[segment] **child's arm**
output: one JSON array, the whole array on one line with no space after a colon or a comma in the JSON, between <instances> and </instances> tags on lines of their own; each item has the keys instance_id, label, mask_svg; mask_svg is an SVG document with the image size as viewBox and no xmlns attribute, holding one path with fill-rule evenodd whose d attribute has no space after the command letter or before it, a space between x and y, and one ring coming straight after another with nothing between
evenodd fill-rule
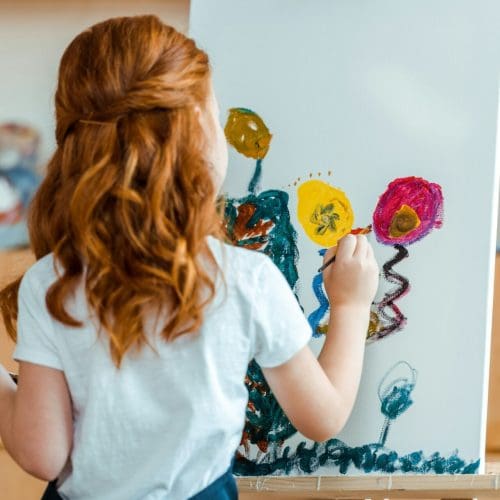
<instances>
[{"instance_id":1,"label":"child's arm","mask_svg":"<svg viewBox=\"0 0 500 500\"><path fill-rule=\"evenodd\" d=\"M378 267L374 258L372 249L364 236L357 236L348 235L339 243L336 259L323 273L325 288L331 304L330 321L325 343L318 359L316 359L309 347L305 347L287 362L274 368L262 368L265 377L283 409L296 428L307 437L316 441L323 441L340 432L352 410L360 381L365 343L369 320L370 306L375 294L378 283ZM331 249L325 256L325 262L334 254Z\"/></svg>"},{"instance_id":2,"label":"child's arm","mask_svg":"<svg viewBox=\"0 0 500 500\"><path fill-rule=\"evenodd\" d=\"M6 449L19 466L32 475L40 479L50 481L57 477L67 461L72 445L73 426L70 396L63 371L27 362L20 362L19 385L17 387L4 367L0 364L0 435Z\"/></svg>"}]
</instances>

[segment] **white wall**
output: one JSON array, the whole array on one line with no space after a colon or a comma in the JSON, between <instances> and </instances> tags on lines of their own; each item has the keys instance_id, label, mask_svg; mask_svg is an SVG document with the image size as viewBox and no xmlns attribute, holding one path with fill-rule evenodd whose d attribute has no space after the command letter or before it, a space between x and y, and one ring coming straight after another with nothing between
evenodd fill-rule
<instances>
[{"instance_id":1,"label":"white wall","mask_svg":"<svg viewBox=\"0 0 500 500\"><path fill-rule=\"evenodd\" d=\"M35 126L42 133L41 163L45 162L52 152L55 144L54 136L53 101L59 60L64 50L71 40L86 27L110 17L150 13L160 16L164 21L182 31L187 31L189 8L189 0L48 0L26 0L8 1L0 0L0 122L17 121Z\"/></svg>"}]
</instances>

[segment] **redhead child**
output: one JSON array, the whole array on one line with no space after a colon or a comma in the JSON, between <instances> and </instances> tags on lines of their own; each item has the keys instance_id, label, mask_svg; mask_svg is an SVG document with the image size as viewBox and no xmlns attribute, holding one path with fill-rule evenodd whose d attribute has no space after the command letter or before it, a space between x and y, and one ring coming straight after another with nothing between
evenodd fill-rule
<instances>
[{"instance_id":1,"label":"redhead child","mask_svg":"<svg viewBox=\"0 0 500 500\"><path fill-rule=\"evenodd\" d=\"M62 57L55 100L57 148L31 207L29 223L31 245L37 261L20 279L3 290L0 297L5 324L17 344L13 357L20 363L17 389L4 368L0 369L0 434L7 451L24 470L41 479L55 481L58 498L77 500L229 499L238 498L230 467L241 438L248 395L244 382L248 363L255 357L274 393L293 425L306 437L321 442L340 432L353 406L360 377L370 306L378 284L378 269L371 247L364 236L347 236L324 257L328 259L336 252L336 262L324 271L324 281L332 311L327 338L318 360L308 347L311 330L286 280L267 256L225 244L216 199L227 165L227 151L212 87L208 56L191 40L152 16L111 19L85 30L72 41Z\"/></svg>"}]
</instances>

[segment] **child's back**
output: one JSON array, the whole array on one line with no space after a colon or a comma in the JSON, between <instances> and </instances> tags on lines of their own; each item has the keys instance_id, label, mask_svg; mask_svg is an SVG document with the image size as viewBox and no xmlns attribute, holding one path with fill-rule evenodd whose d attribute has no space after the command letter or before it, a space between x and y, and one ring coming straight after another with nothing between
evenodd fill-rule
<instances>
[{"instance_id":1,"label":"child's back","mask_svg":"<svg viewBox=\"0 0 500 500\"><path fill-rule=\"evenodd\" d=\"M244 381L248 363L255 358L292 424L307 437L322 441L340 430L352 408L360 376L369 311L377 283L377 265L365 236L349 236L339 243L335 264L324 271L324 284L333 308L326 341L318 361L307 346L311 329L285 279L266 255L222 244L222 223L215 199L227 166L227 152L211 84L207 55L188 39L152 16L109 20L82 33L70 44L61 61L56 108L58 146L30 209L30 240L38 261L24 276L1 292L0 303L8 330L18 343L14 356L20 363L18 390L0 367L0 434L8 451L25 470L42 479L56 480L59 493L69 499L185 499L201 492L202 498L214 498L226 487L216 479L229 477L232 459L241 439L248 396ZM236 497L233 479L228 492L227 499Z\"/></svg>"},{"instance_id":2,"label":"child's back","mask_svg":"<svg viewBox=\"0 0 500 500\"><path fill-rule=\"evenodd\" d=\"M210 238L210 246L224 271L224 284L220 280L215 300L206 308L204 323L197 335L184 335L169 343L160 340L161 316L155 329L155 314L146 318L146 331L152 347L127 355L118 370L110 357L108 337L98 334L95 319L88 310L82 284L77 286L75 295L68 303L68 311L83 322L83 326L72 329L51 319L46 310L44 299L47 290L56 278L53 266L53 253L41 259L25 274L19 294L27 307L20 310L18 340L14 358L64 371L71 395L75 419L73 447L70 461L59 477L60 493L68 498L118 499L135 498L188 498L205 487L228 469L240 441L248 395L244 380L248 363L254 357L264 366L278 366L306 344L310 337L310 329L291 291L283 295L284 279L268 258L258 253L232 247Z\"/></svg>"}]
</instances>

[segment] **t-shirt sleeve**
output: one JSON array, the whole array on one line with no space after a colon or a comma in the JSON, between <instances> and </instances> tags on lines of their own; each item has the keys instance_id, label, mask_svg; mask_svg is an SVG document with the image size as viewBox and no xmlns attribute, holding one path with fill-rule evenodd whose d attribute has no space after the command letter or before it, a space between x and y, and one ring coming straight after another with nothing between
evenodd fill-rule
<instances>
[{"instance_id":1,"label":"t-shirt sleeve","mask_svg":"<svg viewBox=\"0 0 500 500\"><path fill-rule=\"evenodd\" d=\"M58 352L53 323L45 304L45 292L29 272L24 275L19 289L18 298L17 344L12 357L17 361L25 361L57 369L64 370Z\"/></svg>"},{"instance_id":2,"label":"t-shirt sleeve","mask_svg":"<svg viewBox=\"0 0 500 500\"><path fill-rule=\"evenodd\" d=\"M256 278L257 282L254 291L254 301L252 315L252 322L254 330L254 358L260 366L269 368L281 365L290 359L310 341L312 332L311 328L293 292L281 271L277 267L267 256L258 271Z\"/></svg>"}]
</instances>

